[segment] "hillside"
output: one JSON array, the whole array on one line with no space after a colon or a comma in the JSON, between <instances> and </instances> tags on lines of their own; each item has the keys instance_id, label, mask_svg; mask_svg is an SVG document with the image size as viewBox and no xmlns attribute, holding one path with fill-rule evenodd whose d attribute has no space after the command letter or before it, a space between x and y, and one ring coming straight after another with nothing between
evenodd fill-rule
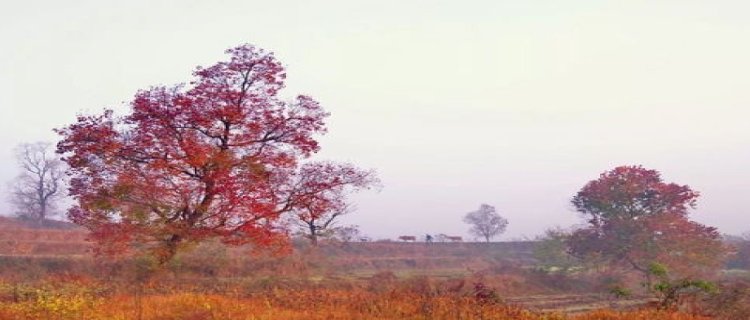
<instances>
[{"instance_id":1,"label":"hillside","mask_svg":"<svg viewBox=\"0 0 750 320\"><path fill-rule=\"evenodd\" d=\"M293 245L293 251L291 255L251 254L249 248L228 248L217 243L209 242L199 245L176 257L161 279L167 285L178 288L192 288L201 292L208 290L225 294L238 287L255 294L269 289L294 291L312 287L341 288L360 287L369 292L404 290L411 292L420 288L449 288L463 294L472 294L472 285L478 282L486 283L502 293L507 302L540 311L563 311L573 313L587 312L601 308L629 309L644 304L644 297L636 296L614 302L597 292L586 291L589 286L582 280L557 278L533 272L528 266L533 265L533 242L461 243L423 243L385 242L323 243L315 249L299 239ZM38 279L75 279L84 275L98 279L106 279L108 286L126 286L139 276L138 260L91 259L91 244L87 242L85 230L67 225L65 229L42 228L14 219L0 218L0 278L13 279L21 283L32 283Z\"/></svg>"},{"instance_id":2,"label":"hillside","mask_svg":"<svg viewBox=\"0 0 750 320\"><path fill-rule=\"evenodd\" d=\"M354 242L352 243L325 243L315 250L338 270L351 270L364 269L373 270L384 269L465 268L470 266L479 267L499 261L511 261L521 264L533 263L532 252L533 242L462 243L414 243L392 242ZM92 245L86 241L86 231L71 224L63 222L51 223L41 227L17 219L0 217L0 255L22 257L59 256L57 257L87 255ZM303 242L295 242L294 248L297 254L307 255L312 249ZM206 251L227 250L221 247L198 247L196 254ZM240 249L228 249L234 254L244 255L246 250Z\"/></svg>"},{"instance_id":3,"label":"hillside","mask_svg":"<svg viewBox=\"0 0 750 320\"><path fill-rule=\"evenodd\" d=\"M38 226L31 222L21 220L12 218L0 217L0 255L11 256L68 256L83 255L88 252L90 245L86 240L86 232L82 229L70 223L65 222L48 220L42 226Z\"/></svg>"}]
</instances>

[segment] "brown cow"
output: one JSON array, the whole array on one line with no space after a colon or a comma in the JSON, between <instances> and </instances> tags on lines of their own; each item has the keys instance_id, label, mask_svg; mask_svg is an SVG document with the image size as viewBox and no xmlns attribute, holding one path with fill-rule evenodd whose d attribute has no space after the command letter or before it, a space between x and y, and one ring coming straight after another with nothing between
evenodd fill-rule
<instances>
[{"instance_id":1,"label":"brown cow","mask_svg":"<svg viewBox=\"0 0 750 320\"><path fill-rule=\"evenodd\" d=\"M398 239L404 241L412 241L412 242L416 241L416 237L414 236L399 236Z\"/></svg>"},{"instance_id":2,"label":"brown cow","mask_svg":"<svg viewBox=\"0 0 750 320\"><path fill-rule=\"evenodd\" d=\"M446 236L446 239L452 242L462 242L462 237L460 236Z\"/></svg>"}]
</instances>

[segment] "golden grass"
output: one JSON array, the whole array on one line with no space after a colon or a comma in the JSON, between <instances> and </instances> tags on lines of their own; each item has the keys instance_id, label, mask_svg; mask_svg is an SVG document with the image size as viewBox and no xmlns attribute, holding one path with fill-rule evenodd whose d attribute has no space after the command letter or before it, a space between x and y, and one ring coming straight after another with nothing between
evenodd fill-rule
<instances>
[{"instance_id":1,"label":"golden grass","mask_svg":"<svg viewBox=\"0 0 750 320\"><path fill-rule=\"evenodd\" d=\"M602 310L574 316L567 316L556 313L537 313L512 305L478 300L471 296L442 295L432 296L405 291L396 291L376 293L360 289L340 290L329 289L275 290L252 295L228 294L214 294L195 292L178 292L145 295L119 294L105 295L97 294L94 289L76 288L39 289L24 293L21 297L8 295L7 289L0 304L0 319L41 319L60 320L139 319L158 320L249 319L257 320L266 319L303 320L313 319L478 319L549 320L623 320L627 319L672 320L695 320L707 318L679 313L650 310L623 312Z\"/></svg>"}]
</instances>

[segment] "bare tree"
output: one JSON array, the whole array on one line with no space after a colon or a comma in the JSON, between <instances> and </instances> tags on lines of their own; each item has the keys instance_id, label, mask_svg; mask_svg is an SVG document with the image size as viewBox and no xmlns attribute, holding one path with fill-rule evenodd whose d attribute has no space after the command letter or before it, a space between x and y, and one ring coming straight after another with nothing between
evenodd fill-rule
<instances>
[{"instance_id":1,"label":"bare tree","mask_svg":"<svg viewBox=\"0 0 750 320\"><path fill-rule=\"evenodd\" d=\"M308 239L313 246L317 246L319 238L326 238L334 236L337 228L335 226L338 218L343 215L353 211L353 207L347 204L325 212L317 213L312 209L305 211L299 211L294 220L299 227L299 231Z\"/></svg>"},{"instance_id":2,"label":"bare tree","mask_svg":"<svg viewBox=\"0 0 750 320\"><path fill-rule=\"evenodd\" d=\"M16 156L21 172L12 182L10 188L11 203L15 207L17 216L32 220L41 225L48 218L56 214L56 205L63 196L64 172L63 163L56 156L50 143L42 142L20 144L16 149Z\"/></svg>"},{"instance_id":3,"label":"bare tree","mask_svg":"<svg viewBox=\"0 0 750 320\"><path fill-rule=\"evenodd\" d=\"M344 243L348 243L354 241L359 238L360 238L361 234L360 230L358 225L348 225L334 228L334 234L336 238L340 241Z\"/></svg>"},{"instance_id":4,"label":"bare tree","mask_svg":"<svg viewBox=\"0 0 750 320\"><path fill-rule=\"evenodd\" d=\"M302 168L297 178L291 182L281 194L286 194L284 210L293 224L297 225L298 231L307 237L313 246L317 246L319 238L332 237L334 233L337 221L340 216L351 212L355 209L346 202L347 196L354 192L372 187L379 188L379 181L374 172L360 170L350 165L339 165L331 163L306 163Z\"/></svg>"},{"instance_id":5,"label":"bare tree","mask_svg":"<svg viewBox=\"0 0 750 320\"><path fill-rule=\"evenodd\" d=\"M507 227L508 221L497 213L494 207L483 203L478 210L467 213L463 220L467 223L471 225L470 233L478 237L483 237L488 243L491 238L503 233Z\"/></svg>"}]
</instances>

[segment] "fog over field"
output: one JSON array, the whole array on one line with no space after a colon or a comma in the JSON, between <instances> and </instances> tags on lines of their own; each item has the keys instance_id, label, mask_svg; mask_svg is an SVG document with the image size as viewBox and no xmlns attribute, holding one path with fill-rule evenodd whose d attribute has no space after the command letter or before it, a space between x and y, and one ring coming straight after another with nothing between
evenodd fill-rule
<instances>
[{"instance_id":1,"label":"fog over field","mask_svg":"<svg viewBox=\"0 0 750 320\"><path fill-rule=\"evenodd\" d=\"M378 238L435 233L469 236L461 218L484 202L492 205L510 222L502 240L531 237L554 225L567 226L582 222L569 200L586 182L619 165L639 165L660 171L665 181L688 185L702 194L693 218L729 234L750 231L750 216L746 200L750 187L750 107L750 36L749 1L263 1L4 1L0 3L0 195L0 213L10 214L6 183L18 173L12 150L18 143L58 140L52 129L72 123L79 112L98 112L106 106L123 112L138 89L189 81L193 66L211 64L223 58L224 49L248 42L272 51L287 66L287 96L305 92L318 100L330 114L327 135L320 139L323 150L314 158L351 162L378 171L384 189L359 193L351 199L358 209L342 222L360 225L363 233Z\"/></svg>"}]
</instances>

